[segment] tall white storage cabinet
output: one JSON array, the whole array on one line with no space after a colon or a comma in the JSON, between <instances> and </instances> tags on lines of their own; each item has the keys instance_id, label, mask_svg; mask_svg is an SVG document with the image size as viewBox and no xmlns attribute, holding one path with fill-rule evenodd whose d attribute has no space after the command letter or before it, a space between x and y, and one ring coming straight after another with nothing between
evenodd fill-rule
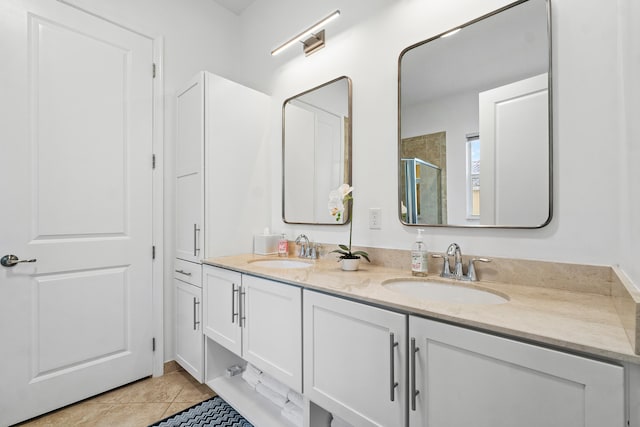
<instances>
[{"instance_id":1,"label":"tall white storage cabinet","mask_svg":"<svg viewBox=\"0 0 640 427\"><path fill-rule=\"evenodd\" d=\"M193 338L193 317L200 320L202 313L201 265L203 258L252 252L252 236L268 223L266 138L268 134L269 96L208 72L199 72L177 95L176 140L176 179L175 183L176 201L175 278L192 284L197 273L197 289L176 286L175 296L176 342L176 361L190 372L203 372L204 357L202 328L197 324L198 339ZM195 298L193 315L187 315L188 305L192 303ZM204 381L202 375L197 375L198 381ZM185 290L190 289L189 299Z\"/></svg>"}]
</instances>

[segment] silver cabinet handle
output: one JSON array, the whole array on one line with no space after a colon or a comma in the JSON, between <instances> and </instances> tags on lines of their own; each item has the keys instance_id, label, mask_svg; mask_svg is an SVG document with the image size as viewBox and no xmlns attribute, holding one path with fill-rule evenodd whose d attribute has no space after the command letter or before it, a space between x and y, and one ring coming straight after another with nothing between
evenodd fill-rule
<instances>
[{"instance_id":1,"label":"silver cabinet handle","mask_svg":"<svg viewBox=\"0 0 640 427\"><path fill-rule=\"evenodd\" d=\"M20 260L19 259L16 255L11 254L3 256L0 260L0 265L4 266L5 267L12 267L19 263L32 263L37 261L36 259L32 259Z\"/></svg>"},{"instance_id":2,"label":"silver cabinet handle","mask_svg":"<svg viewBox=\"0 0 640 427\"><path fill-rule=\"evenodd\" d=\"M194 232L193 230L194 236L194 256L198 256L197 255L200 250L198 247L197 242L198 244L198 234L200 231L200 230L197 226L197 224L194 224Z\"/></svg>"},{"instance_id":3,"label":"silver cabinet handle","mask_svg":"<svg viewBox=\"0 0 640 427\"><path fill-rule=\"evenodd\" d=\"M410 368L412 373L411 382L411 410L416 412L416 398L420 391L416 389L416 353L420 350L416 346L416 342L415 338L411 338L411 347L410 351L411 355L411 364Z\"/></svg>"},{"instance_id":4,"label":"silver cabinet handle","mask_svg":"<svg viewBox=\"0 0 640 427\"><path fill-rule=\"evenodd\" d=\"M398 345L398 342L395 341L395 337L394 333L390 333L389 347L390 355L390 399L392 402L395 401L395 390L399 383L395 381L395 349Z\"/></svg>"},{"instance_id":5,"label":"silver cabinet handle","mask_svg":"<svg viewBox=\"0 0 640 427\"><path fill-rule=\"evenodd\" d=\"M191 272L187 272L181 269L182 270L175 270L175 272L188 276L191 276L192 274Z\"/></svg>"},{"instance_id":6,"label":"silver cabinet handle","mask_svg":"<svg viewBox=\"0 0 640 427\"><path fill-rule=\"evenodd\" d=\"M244 291L244 287L240 286L239 301L239 308L240 306L239 313L239 320L240 318L239 323L240 328L245 327L246 323L245 311L246 307L245 308L246 296L246 292Z\"/></svg>"},{"instance_id":7,"label":"silver cabinet handle","mask_svg":"<svg viewBox=\"0 0 640 427\"><path fill-rule=\"evenodd\" d=\"M201 323L198 321L197 320L197 307L200 303L195 296L193 299L193 329L196 330L197 330L197 325Z\"/></svg>"},{"instance_id":8,"label":"silver cabinet handle","mask_svg":"<svg viewBox=\"0 0 640 427\"><path fill-rule=\"evenodd\" d=\"M236 287L235 283L232 283L232 324L236 322L235 321L236 317L238 317L238 312L235 311L236 304L235 301L235 297L236 295L239 291L239 287Z\"/></svg>"}]
</instances>

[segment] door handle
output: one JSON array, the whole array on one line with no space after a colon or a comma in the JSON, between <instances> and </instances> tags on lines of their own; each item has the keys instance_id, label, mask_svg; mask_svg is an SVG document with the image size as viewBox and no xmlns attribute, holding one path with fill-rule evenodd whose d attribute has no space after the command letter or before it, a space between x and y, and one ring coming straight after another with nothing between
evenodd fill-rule
<instances>
[{"instance_id":1,"label":"door handle","mask_svg":"<svg viewBox=\"0 0 640 427\"><path fill-rule=\"evenodd\" d=\"M231 312L232 316L232 324L235 323L235 318L239 316L239 313L235 311L236 303L235 304L235 299L236 293L237 295L239 291L239 287L236 287L235 283L232 283L232 297L231 302L232 308ZM239 302L238 305L239 307Z\"/></svg>"},{"instance_id":2,"label":"door handle","mask_svg":"<svg viewBox=\"0 0 640 427\"><path fill-rule=\"evenodd\" d=\"M5 267L12 267L19 263L32 263L38 261L34 258L35 259L29 259L21 260L16 256L12 254L11 254L3 256L0 260L0 264Z\"/></svg>"},{"instance_id":3,"label":"door handle","mask_svg":"<svg viewBox=\"0 0 640 427\"><path fill-rule=\"evenodd\" d=\"M197 320L197 308L200 303L195 296L193 299L193 330L197 330L197 325L201 323Z\"/></svg>"},{"instance_id":4,"label":"door handle","mask_svg":"<svg viewBox=\"0 0 640 427\"><path fill-rule=\"evenodd\" d=\"M200 228L197 227L197 224L194 224L193 236L194 242L194 256L198 256L197 255L200 250L200 248L198 248L198 233L200 232Z\"/></svg>"},{"instance_id":5,"label":"door handle","mask_svg":"<svg viewBox=\"0 0 640 427\"><path fill-rule=\"evenodd\" d=\"M410 367L412 375L411 378L411 410L416 412L416 398L420 392L420 391L416 389L416 353L420 350L416 346L416 342L415 338L411 338L411 347L410 351L411 363Z\"/></svg>"},{"instance_id":6,"label":"door handle","mask_svg":"<svg viewBox=\"0 0 640 427\"><path fill-rule=\"evenodd\" d=\"M238 300L239 308L239 326L242 328L246 327L246 317L245 313L246 307L245 308L246 298L246 292L243 286L240 286L239 289L240 290L239 295L239 302Z\"/></svg>"},{"instance_id":7,"label":"door handle","mask_svg":"<svg viewBox=\"0 0 640 427\"><path fill-rule=\"evenodd\" d=\"M395 390L399 384L395 380L395 348L398 347L399 343L395 341L395 333L390 333L389 341L390 367L390 399L392 402L395 401Z\"/></svg>"}]
</instances>

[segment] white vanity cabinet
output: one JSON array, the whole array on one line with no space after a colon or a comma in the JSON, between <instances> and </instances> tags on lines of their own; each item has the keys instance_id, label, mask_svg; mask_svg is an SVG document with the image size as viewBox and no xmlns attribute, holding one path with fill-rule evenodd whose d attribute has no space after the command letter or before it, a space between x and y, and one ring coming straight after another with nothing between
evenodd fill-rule
<instances>
[{"instance_id":1,"label":"white vanity cabinet","mask_svg":"<svg viewBox=\"0 0 640 427\"><path fill-rule=\"evenodd\" d=\"M239 300L242 281L242 275L236 272L204 265L203 270L203 293L204 305L203 328L204 334L232 352L239 355L242 351L242 331L240 325Z\"/></svg>"},{"instance_id":2,"label":"white vanity cabinet","mask_svg":"<svg viewBox=\"0 0 640 427\"><path fill-rule=\"evenodd\" d=\"M404 426L406 421L406 315L310 291L305 290L303 310L304 356L304 393L311 401L355 426Z\"/></svg>"},{"instance_id":3,"label":"white vanity cabinet","mask_svg":"<svg viewBox=\"0 0 640 427\"><path fill-rule=\"evenodd\" d=\"M421 318L410 316L409 321L409 410L410 426L541 427L620 427L624 425L624 373L622 367Z\"/></svg>"},{"instance_id":4,"label":"white vanity cabinet","mask_svg":"<svg viewBox=\"0 0 640 427\"><path fill-rule=\"evenodd\" d=\"M302 293L301 288L214 267L205 265L203 269L205 310L204 319L204 332L206 336L298 392L302 392Z\"/></svg>"}]
</instances>

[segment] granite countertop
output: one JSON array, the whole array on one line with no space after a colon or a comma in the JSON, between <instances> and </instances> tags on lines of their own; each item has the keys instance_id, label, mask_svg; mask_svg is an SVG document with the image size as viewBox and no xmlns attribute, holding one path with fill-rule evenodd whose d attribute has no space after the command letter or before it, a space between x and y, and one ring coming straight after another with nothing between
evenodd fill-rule
<instances>
[{"instance_id":1,"label":"granite countertop","mask_svg":"<svg viewBox=\"0 0 640 427\"><path fill-rule=\"evenodd\" d=\"M314 265L308 268L290 269L263 267L251 263L256 260L274 259L271 257L248 254L206 259L203 263L277 281L381 306L406 313L427 317L564 349L614 361L640 364L640 356L635 353L611 296L585 292L484 281L462 285L485 289L510 298L507 303L490 305L445 303L410 297L386 288L382 283L390 279L416 279L409 271L361 262L359 272L344 272L334 258L308 261ZM462 284L455 281L441 279L436 273L427 279L451 283Z\"/></svg>"}]
</instances>

